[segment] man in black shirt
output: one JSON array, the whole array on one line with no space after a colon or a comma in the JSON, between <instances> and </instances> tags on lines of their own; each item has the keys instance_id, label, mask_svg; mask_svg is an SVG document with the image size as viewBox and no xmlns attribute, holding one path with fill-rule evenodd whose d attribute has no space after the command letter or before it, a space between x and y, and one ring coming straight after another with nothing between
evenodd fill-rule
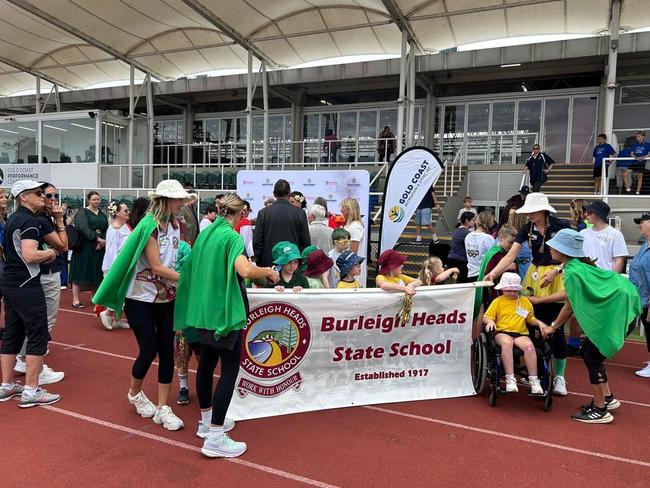
<instances>
[{"instance_id":1,"label":"man in black shirt","mask_svg":"<svg viewBox=\"0 0 650 488\"><path fill-rule=\"evenodd\" d=\"M548 179L548 173L550 172L552 165L556 163L552 158L545 153L540 151L540 146L537 144L533 144L532 153L525 163L524 173L528 172L530 181L531 191L534 192L539 192L541 187Z\"/></svg>"},{"instance_id":2,"label":"man in black shirt","mask_svg":"<svg viewBox=\"0 0 650 488\"><path fill-rule=\"evenodd\" d=\"M0 351L0 361L2 368L2 383L0 387L0 400L5 401L19 395L21 396L19 407L24 408L54 403L60 399L60 395L51 394L39 387L38 382L49 337L47 325L47 311L44 293L40 283L40 263L53 262L59 253L54 249L38 250L43 240L41 222L36 213L43 211L45 205L42 184L32 180L21 180L12 185L12 194L18 203L18 209L9 218L5 228L5 256L6 262L3 275L0 279L0 287L5 298L5 315L6 331ZM24 387L15 383L14 366L25 337L27 337L26 376Z\"/></svg>"}]
</instances>

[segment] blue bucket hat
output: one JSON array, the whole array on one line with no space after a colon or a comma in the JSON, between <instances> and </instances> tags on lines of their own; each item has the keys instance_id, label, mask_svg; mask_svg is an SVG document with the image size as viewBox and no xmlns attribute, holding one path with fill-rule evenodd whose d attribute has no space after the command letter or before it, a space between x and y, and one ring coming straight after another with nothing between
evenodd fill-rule
<instances>
[{"instance_id":1,"label":"blue bucket hat","mask_svg":"<svg viewBox=\"0 0 650 488\"><path fill-rule=\"evenodd\" d=\"M567 256L577 258L587 257L586 256L583 250L583 238L576 230L564 228L558 231L552 239L546 242L548 246Z\"/></svg>"},{"instance_id":2,"label":"blue bucket hat","mask_svg":"<svg viewBox=\"0 0 650 488\"><path fill-rule=\"evenodd\" d=\"M361 257L354 253L350 251L345 251L336 259L336 264L339 269L341 278L345 277L355 265L360 264L364 261L365 258Z\"/></svg>"}]
</instances>

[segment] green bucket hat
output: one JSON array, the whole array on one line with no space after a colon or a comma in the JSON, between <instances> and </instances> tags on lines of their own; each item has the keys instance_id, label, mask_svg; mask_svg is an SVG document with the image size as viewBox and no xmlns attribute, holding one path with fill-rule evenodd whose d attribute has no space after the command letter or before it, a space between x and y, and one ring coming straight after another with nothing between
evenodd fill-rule
<instances>
[{"instance_id":1,"label":"green bucket hat","mask_svg":"<svg viewBox=\"0 0 650 488\"><path fill-rule=\"evenodd\" d=\"M295 244L288 241L280 241L273 247L272 252L273 263L279 265L284 265L293 260L298 259L298 260L302 259L298 248Z\"/></svg>"},{"instance_id":2,"label":"green bucket hat","mask_svg":"<svg viewBox=\"0 0 650 488\"><path fill-rule=\"evenodd\" d=\"M304 273L306 271L307 265L307 260L309 255L313 252L319 249L318 248L318 247L314 245L309 245L311 246L306 247L301 254L302 262L301 266L300 267L300 271Z\"/></svg>"}]
</instances>

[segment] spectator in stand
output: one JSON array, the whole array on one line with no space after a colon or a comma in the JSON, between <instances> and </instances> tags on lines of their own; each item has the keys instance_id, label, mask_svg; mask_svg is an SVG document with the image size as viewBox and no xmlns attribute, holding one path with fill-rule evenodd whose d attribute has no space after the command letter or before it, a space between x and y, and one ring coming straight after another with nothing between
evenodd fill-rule
<instances>
[{"instance_id":1,"label":"spectator in stand","mask_svg":"<svg viewBox=\"0 0 650 488\"><path fill-rule=\"evenodd\" d=\"M234 228L234 230L240 234L244 242L244 246L247 257L253 261L255 260L253 249L253 228L251 220L248 218L252 210L248 201L244 200L244 209L241 218Z\"/></svg>"},{"instance_id":2,"label":"spectator in stand","mask_svg":"<svg viewBox=\"0 0 650 488\"><path fill-rule=\"evenodd\" d=\"M644 328L648 354L650 359L650 320L648 320L648 313L650 301L650 248L648 243L650 240L650 213L644 211L639 218L635 218L634 222L639 224L641 235L646 239L633 259L629 268L629 279L636 287L640 296L643 309L640 317ZM650 378L650 360L646 363L645 367L635 372L636 375L645 378Z\"/></svg>"},{"instance_id":3,"label":"spectator in stand","mask_svg":"<svg viewBox=\"0 0 650 488\"><path fill-rule=\"evenodd\" d=\"M494 222L494 217L492 213L487 211L483 211L477 216L475 224L475 229L465 237L465 247L467 258L467 282L474 282L477 280L482 259L486 252L493 246L495 239L490 234L490 230Z\"/></svg>"},{"instance_id":4,"label":"spectator in stand","mask_svg":"<svg viewBox=\"0 0 650 488\"><path fill-rule=\"evenodd\" d=\"M297 244L300 251L311 244L307 219L304 211L292 205L289 201L291 190L288 180L280 179L275 183L273 192L276 199L274 204L259 211L253 236L253 249L257 265L263 267L273 265L272 248L280 241L289 241Z\"/></svg>"},{"instance_id":5,"label":"spectator in stand","mask_svg":"<svg viewBox=\"0 0 650 488\"><path fill-rule=\"evenodd\" d=\"M636 160L629 169L637 176L637 184L636 195L640 194L643 182L643 174L645 170L645 164L650 152L650 143L645 142L645 131L637 131L635 135L637 143L631 146L630 149L632 155ZM627 186L626 191L631 192L630 186Z\"/></svg>"},{"instance_id":6,"label":"spectator in stand","mask_svg":"<svg viewBox=\"0 0 650 488\"><path fill-rule=\"evenodd\" d=\"M418 243L422 242L421 231L422 226L426 226L430 232L434 243L438 242L435 226L432 222L432 209L435 207L437 211L441 213L442 210L432 185L430 191L427 191L415 212L416 238L416 242Z\"/></svg>"},{"instance_id":7,"label":"spectator in stand","mask_svg":"<svg viewBox=\"0 0 650 488\"><path fill-rule=\"evenodd\" d=\"M322 205L314 204L308 209L307 218L309 225L309 230L311 243L328 254L332 247L332 235L333 229L328 226L326 215L326 210Z\"/></svg>"},{"instance_id":8,"label":"spectator in stand","mask_svg":"<svg viewBox=\"0 0 650 488\"><path fill-rule=\"evenodd\" d=\"M476 216L473 212L463 212L460 217L460 225L452 233L450 250L447 259L447 265L449 268L456 267L459 271L457 283L463 283L467 282L467 275L468 271L467 260L467 256L465 246L465 239L474 227Z\"/></svg>"},{"instance_id":9,"label":"spectator in stand","mask_svg":"<svg viewBox=\"0 0 650 488\"><path fill-rule=\"evenodd\" d=\"M616 153L615 149L609 144L606 141L607 138L605 134L599 134L597 137L597 144L593 150L594 166L593 172L594 182L594 193L600 195L602 179L602 164L604 158L614 157ZM609 166L608 162L607 166Z\"/></svg>"},{"instance_id":10,"label":"spectator in stand","mask_svg":"<svg viewBox=\"0 0 650 488\"><path fill-rule=\"evenodd\" d=\"M529 174L530 184L533 192L539 192L542 186L548 179L548 173L550 172L552 165L556 163L552 158L545 153L540 151L540 147L538 144L534 144L532 148L532 153L525 163L525 166L523 172Z\"/></svg>"},{"instance_id":11,"label":"spectator in stand","mask_svg":"<svg viewBox=\"0 0 650 488\"><path fill-rule=\"evenodd\" d=\"M466 212L470 212L474 214L474 216L478 216L478 213L476 209L472 207L472 199L470 196L466 196L463 200L463 208L460 209L457 215L457 222L461 222L461 218L462 214Z\"/></svg>"},{"instance_id":12,"label":"spectator in stand","mask_svg":"<svg viewBox=\"0 0 650 488\"><path fill-rule=\"evenodd\" d=\"M213 205L207 205L205 209L204 215L199 224L199 232L203 231L206 228L215 221L217 214L217 208Z\"/></svg>"},{"instance_id":13,"label":"spectator in stand","mask_svg":"<svg viewBox=\"0 0 650 488\"><path fill-rule=\"evenodd\" d=\"M618 159L616 162L616 171L615 175L618 194L623 194L623 185L627 189L625 190L630 191L632 170L630 168L634 162L630 160ZM618 153L618 158L631 158L632 154L630 148L632 146L627 146Z\"/></svg>"},{"instance_id":14,"label":"spectator in stand","mask_svg":"<svg viewBox=\"0 0 650 488\"><path fill-rule=\"evenodd\" d=\"M520 189L518 193L507 200L503 211L500 215L499 224L503 225L508 222L508 220L511 214L511 210L516 210L522 207L524 204L526 196L531 192L528 186L524 185Z\"/></svg>"},{"instance_id":15,"label":"spectator in stand","mask_svg":"<svg viewBox=\"0 0 650 488\"><path fill-rule=\"evenodd\" d=\"M585 203L586 203L584 199L574 199L569 203L570 218L571 226L579 232L584 229L591 225L586 222L585 215Z\"/></svg>"},{"instance_id":16,"label":"spectator in stand","mask_svg":"<svg viewBox=\"0 0 650 488\"><path fill-rule=\"evenodd\" d=\"M395 137L391 130L391 126L385 126L381 133L379 134L377 147L378 157L378 162L390 162L391 155L395 152Z\"/></svg>"},{"instance_id":17,"label":"spectator in stand","mask_svg":"<svg viewBox=\"0 0 650 488\"><path fill-rule=\"evenodd\" d=\"M326 134L324 140L323 150L327 157L326 162L337 162L337 153L340 146L340 141L337 140L337 137L333 130L334 129L327 129Z\"/></svg>"}]
</instances>

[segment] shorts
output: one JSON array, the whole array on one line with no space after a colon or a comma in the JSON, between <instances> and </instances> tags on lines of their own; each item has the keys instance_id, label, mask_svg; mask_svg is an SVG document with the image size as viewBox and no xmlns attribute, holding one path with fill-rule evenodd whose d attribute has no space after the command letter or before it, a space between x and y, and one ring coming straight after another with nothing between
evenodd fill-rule
<instances>
[{"instance_id":1,"label":"shorts","mask_svg":"<svg viewBox=\"0 0 650 488\"><path fill-rule=\"evenodd\" d=\"M595 165L593 169L593 175L592 173L593 178L597 178L602 176L602 166L596 167Z\"/></svg>"},{"instance_id":2,"label":"shorts","mask_svg":"<svg viewBox=\"0 0 650 488\"><path fill-rule=\"evenodd\" d=\"M528 337L528 334L524 334L512 332L508 332L500 331L496 330L496 335L500 334L504 334L509 336L513 338L514 339L520 337Z\"/></svg>"},{"instance_id":3,"label":"shorts","mask_svg":"<svg viewBox=\"0 0 650 488\"><path fill-rule=\"evenodd\" d=\"M423 225L427 226L432 224L432 209L428 208L422 208L416 210L415 215L415 225Z\"/></svg>"},{"instance_id":4,"label":"shorts","mask_svg":"<svg viewBox=\"0 0 650 488\"><path fill-rule=\"evenodd\" d=\"M47 346L50 336L48 329L48 321L46 301L42 287L40 286L19 288L13 287L3 287L2 291L5 301L5 332L0 353L12 355L19 353L26 337L27 339L26 355L44 356L47 350Z\"/></svg>"},{"instance_id":5,"label":"shorts","mask_svg":"<svg viewBox=\"0 0 650 488\"><path fill-rule=\"evenodd\" d=\"M629 169L630 169L635 173L642 173L645 171L645 167L646 161L633 161L632 164Z\"/></svg>"}]
</instances>

